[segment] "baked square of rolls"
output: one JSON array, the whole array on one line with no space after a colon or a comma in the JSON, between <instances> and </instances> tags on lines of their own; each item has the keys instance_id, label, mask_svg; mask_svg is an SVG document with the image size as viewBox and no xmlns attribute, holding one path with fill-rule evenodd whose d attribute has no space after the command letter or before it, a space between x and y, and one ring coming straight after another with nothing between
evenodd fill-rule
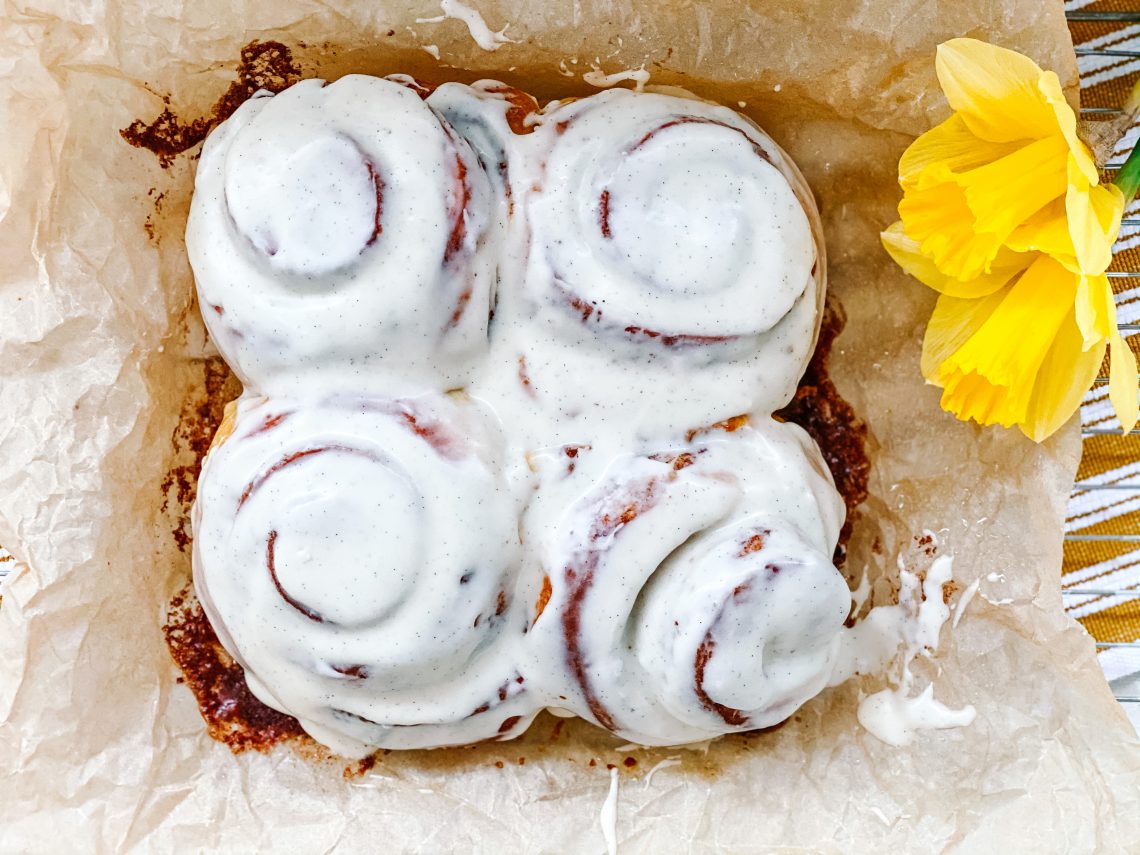
<instances>
[{"instance_id":1,"label":"baked square of rolls","mask_svg":"<svg viewBox=\"0 0 1140 855\"><path fill-rule=\"evenodd\" d=\"M494 80L429 88L407 77L347 77L329 85L315 80L248 102L209 138L200 163L187 240L208 332L247 387L202 468L194 516L194 581L208 617L262 702L296 717L313 737L345 755L514 737L544 708L573 712L628 740L651 745L680 744L780 723L828 684L852 598L832 560L845 508L811 439L771 414L790 399L815 345L826 281L818 216L804 180L779 147L747 118L684 93L612 91L546 106Z\"/></svg>"}]
</instances>

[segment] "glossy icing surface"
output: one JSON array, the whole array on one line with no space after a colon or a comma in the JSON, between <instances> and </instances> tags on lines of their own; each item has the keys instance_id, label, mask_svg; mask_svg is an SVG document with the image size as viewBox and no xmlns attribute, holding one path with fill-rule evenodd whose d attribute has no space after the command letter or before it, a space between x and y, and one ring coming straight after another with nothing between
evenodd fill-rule
<instances>
[{"instance_id":1,"label":"glossy icing surface","mask_svg":"<svg viewBox=\"0 0 1140 855\"><path fill-rule=\"evenodd\" d=\"M247 387L203 467L195 513L195 583L212 624L264 703L297 717L312 736L343 753L456 744L515 735L543 708L568 711L644 744L680 744L781 722L831 680L852 598L831 559L845 510L817 450L800 428L770 418L790 398L812 352L825 285L818 217L803 179L775 144L744 116L683 94L612 91L539 109L528 96L497 83L445 84L423 98L413 81L349 76L329 85L313 80L247 103L206 141L186 239L209 332Z\"/></svg>"}]
</instances>

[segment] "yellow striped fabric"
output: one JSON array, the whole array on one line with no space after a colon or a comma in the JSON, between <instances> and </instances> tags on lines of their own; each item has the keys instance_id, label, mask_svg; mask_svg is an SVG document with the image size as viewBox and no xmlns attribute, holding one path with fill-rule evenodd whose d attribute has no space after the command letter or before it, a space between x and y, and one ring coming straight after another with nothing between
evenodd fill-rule
<instances>
[{"instance_id":1,"label":"yellow striped fabric","mask_svg":"<svg viewBox=\"0 0 1140 855\"><path fill-rule=\"evenodd\" d=\"M1140 679L1140 541L1140 435L1122 436L1109 404L1107 385L1097 384L1086 396L1081 409L1082 430L1085 434L1082 459L1067 514L1062 583L1066 610L1079 620L1101 645L1100 661L1118 696L1135 696ZM1111 120L1140 77L1140 0L1069 0L1065 3L1081 76L1081 105L1085 121ZM1140 204L1134 202L1126 212L1111 271L1121 274L1136 273L1138 278L1123 276L1114 280L1119 318L1134 351L1140 350ZM1122 162L1140 138L1140 124L1134 125L1117 144L1104 173L1108 179L1115 175L1111 165ZM1128 703L1130 713L1140 712L1140 705ZM1107 377L1107 364L1100 373Z\"/></svg>"}]
</instances>

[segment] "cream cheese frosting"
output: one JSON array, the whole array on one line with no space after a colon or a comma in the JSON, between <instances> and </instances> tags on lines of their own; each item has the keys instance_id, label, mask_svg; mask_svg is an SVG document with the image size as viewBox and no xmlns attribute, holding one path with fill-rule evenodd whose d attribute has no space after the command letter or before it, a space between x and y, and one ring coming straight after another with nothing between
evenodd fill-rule
<instances>
[{"instance_id":1,"label":"cream cheese frosting","mask_svg":"<svg viewBox=\"0 0 1140 855\"><path fill-rule=\"evenodd\" d=\"M460 387L471 380L486 339L489 300L496 270L496 249L490 234L495 206L491 189L471 150L410 87L353 74L327 86L320 80L304 80L274 97L264 93L246 102L207 139L199 162L186 238L202 313L212 339L247 388L266 394L294 395L314 386L388 394L413 394L423 389Z\"/></svg>"},{"instance_id":2,"label":"cream cheese frosting","mask_svg":"<svg viewBox=\"0 0 1140 855\"><path fill-rule=\"evenodd\" d=\"M313 737L348 756L375 748L434 747L516 735L543 709L578 715L640 744L682 744L779 723L829 683L852 596L831 560L845 510L816 447L803 431L770 415L789 400L813 350L826 282L818 216L803 178L776 144L743 115L680 93L613 90L539 109L528 96L494 81L443 85L426 95L412 79L353 76L328 84L313 80L247 102L208 138L198 170L186 241L208 330L245 385L229 436L220 437L203 466L194 518L194 584L223 645L243 665L251 690L266 704L295 716Z\"/></svg>"}]
</instances>

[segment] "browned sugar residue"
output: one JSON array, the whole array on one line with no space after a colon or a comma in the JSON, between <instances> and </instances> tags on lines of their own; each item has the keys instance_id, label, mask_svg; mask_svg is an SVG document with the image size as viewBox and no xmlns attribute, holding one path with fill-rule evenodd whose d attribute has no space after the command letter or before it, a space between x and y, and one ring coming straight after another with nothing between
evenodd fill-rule
<instances>
[{"instance_id":1,"label":"browned sugar residue","mask_svg":"<svg viewBox=\"0 0 1140 855\"><path fill-rule=\"evenodd\" d=\"M567 298L569 305L580 315L583 322L587 321L595 313L595 307L581 298L573 294L568 293ZM601 314L599 311L599 318Z\"/></svg>"},{"instance_id":2,"label":"browned sugar residue","mask_svg":"<svg viewBox=\"0 0 1140 855\"><path fill-rule=\"evenodd\" d=\"M678 472L692 465L696 462L696 455L705 453L708 449L702 448L692 452L684 452L676 454L667 453L660 453L649 455L649 459L664 463L671 465L674 472Z\"/></svg>"},{"instance_id":3,"label":"browned sugar residue","mask_svg":"<svg viewBox=\"0 0 1140 855\"><path fill-rule=\"evenodd\" d=\"M539 619L547 606L552 595L552 584L549 575L544 574L543 579L542 587L537 600L535 615L532 625Z\"/></svg>"},{"instance_id":4,"label":"browned sugar residue","mask_svg":"<svg viewBox=\"0 0 1140 855\"><path fill-rule=\"evenodd\" d=\"M507 735L518 724L522 717L517 715L504 719L497 732L501 735Z\"/></svg>"},{"instance_id":5,"label":"browned sugar residue","mask_svg":"<svg viewBox=\"0 0 1140 855\"><path fill-rule=\"evenodd\" d=\"M444 264L448 263L458 252L462 247L466 233L466 213L471 197L470 187L467 180L467 166L458 154L455 157L459 195L453 219L452 229L444 252Z\"/></svg>"},{"instance_id":6,"label":"browned sugar residue","mask_svg":"<svg viewBox=\"0 0 1140 855\"><path fill-rule=\"evenodd\" d=\"M282 423L291 414L288 412L267 416L259 427L250 433L250 436L256 435L268 432Z\"/></svg>"},{"instance_id":7,"label":"browned sugar residue","mask_svg":"<svg viewBox=\"0 0 1140 855\"><path fill-rule=\"evenodd\" d=\"M459 459L464 455L463 446L457 437L447 431L444 425L419 416L409 410L405 409L402 414L405 423L415 434L424 440L430 445L443 457L454 460Z\"/></svg>"},{"instance_id":8,"label":"browned sugar residue","mask_svg":"<svg viewBox=\"0 0 1140 855\"><path fill-rule=\"evenodd\" d=\"M700 124L717 126L739 135L744 138L757 156L766 161L771 162L768 153L741 129L734 126L718 120L698 117L682 116L666 122L645 134L637 143L630 147L629 151L633 152L647 143L656 135L671 128L688 124Z\"/></svg>"},{"instance_id":9,"label":"browned sugar residue","mask_svg":"<svg viewBox=\"0 0 1140 855\"><path fill-rule=\"evenodd\" d=\"M580 454L585 451L589 451L592 447L588 444L574 444L562 446L562 452L567 459L566 470L566 474L571 474L575 471Z\"/></svg>"},{"instance_id":10,"label":"browned sugar residue","mask_svg":"<svg viewBox=\"0 0 1140 855\"><path fill-rule=\"evenodd\" d=\"M637 766L637 762L636 758L632 757L626 757L623 762L623 765L628 768L632 768Z\"/></svg>"},{"instance_id":11,"label":"browned sugar residue","mask_svg":"<svg viewBox=\"0 0 1140 855\"><path fill-rule=\"evenodd\" d=\"M165 192L158 192L156 187L151 187L148 191L148 196L153 197L153 211L146 216L143 227L148 239L157 244L158 240L156 218L162 213L164 200L166 195Z\"/></svg>"},{"instance_id":12,"label":"browned sugar residue","mask_svg":"<svg viewBox=\"0 0 1140 855\"><path fill-rule=\"evenodd\" d=\"M960 585L952 579L942 585L942 595L943 603L948 605L954 593L955 593L962 589Z\"/></svg>"},{"instance_id":13,"label":"browned sugar residue","mask_svg":"<svg viewBox=\"0 0 1140 855\"><path fill-rule=\"evenodd\" d=\"M535 391L529 377L525 356L520 355L518 359L518 377L524 389L531 398L535 397Z\"/></svg>"},{"instance_id":14,"label":"browned sugar residue","mask_svg":"<svg viewBox=\"0 0 1140 855\"><path fill-rule=\"evenodd\" d=\"M791 403L774 415L804 428L818 446L847 508L847 516L839 538L835 558L837 564L843 564L857 508L868 496L870 464L866 449L867 427L851 406L839 393L828 374L828 363L832 345L847 321L838 304L829 298L825 308L817 347Z\"/></svg>"},{"instance_id":15,"label":"browned sugar residue","mask_svg":"<svg viewBox=\"0 0 1140 855\"><path fill-rule=\"evenodd\" d=\"M282 585L276 572L275 545L278 534L277 530L271 530L268 535L266 565L271 579L279 595L285 602L308 619L318 623L324 623L325 619L317 612L290 595Z\"/></svg>"},{"instance_id":16,"label":"browned sugar residue","mask_svg":"<svg viewBox=\"0 0 1140 855\"><path fill-rule=\"evenodd\" d=\"M624 327L624 332L633 337L654 340L668 348L692 346L704 346L722 343L733 340L736 336L711 336L688 334L669 334L633 325Z\"/></svg>"},{"instance_id":17,"label":"browned sugar residue","mask_svg":"<svg viewBox=\"0 0 1140 855\"><path fill-rule=\"evenodd\" d=\"M686 437L687 441L691 442L698 436L715 431L720 431L731 433L736 431L750 424L750 419L748 415L737 415L725 420L704 427L693 429L688 432Z\"/></svg>"},{"instance_id":18,"label":"browned sugar residue","mask_svg":"<svg viewBox=\"0 0 1140 855\"><path fill-rule=\"evenodd\" d=\"M704 708L720 716L727 725L734 727L748 726L749 717L741 710L724 705L714 700L704 688L705 671L715 652L717 644L715 637L716 628L724 614L725 603L697 649L694 658L694 692ZM731 596L731 601L738 602L751 590L753 580L748 580L735 587ZM761 538L761 549L763 537L769 535L770 531L764 531L757 536ZM741 551L740 558L749 553Z\"/></svg>"},{"instance_id":19,"label":"browned sugar residue","mask_svg":"<svg viewBox=\"0 0 1140 855\"><path fill-rule=\"evenodd\" d=\"M191 395L183 405L178 424L172 436L172 445L175 451L175 465L168 471L161 484L162 498L161 509L163 513L169 512L171 499L175 501L173 536L180 550L185 552L191 541L189 511L196 495L198 474L212 439L223 419L226 402L236 396L240 389L228 367L219 356L201 361L201 377L194 382L200 383L200 394Z\"/></svg>"},{"instance_id":20,"label":"browned sugar residue","mask_svg":"<svg viewBox=\"0 0 1140 855\"><path fill-rule=\"evenodd\" d=\"M356 763L345 767L343 774L344 780L351 780L363 777L371 771L376 765L380 758L378 754L372 754L360 760Z\"/></svg>"},{"instance_id":21,"label":"browned sugar residue","mask_svg":"<svg viewBox=\"0 0 1140 855\"><path fill-rule=\"evenodd\" d=\"M330 665L332 670L345 676L354 679L366 679L370 676L368 668L363 665L342 666Z\"/></svg>"},{"instance_id":22,"label":"browned sugar residue","mask_svg":"<svg viewBox=\"0 0 1140 855\"><path fill-rule=\"evenodd\" d=\"M256 491L270 478L289 466L305 458L331 451L351 451L341 446L323 446L295 451L274 464L268 469L247 484L240 496L237 504L236 511L240 511Z\"/></svg>"},{"instance_id":23,"label":"browned sugar residue","mask_svg":"<svg viewBox=\"0 0 1140 855\"><path fill-rule=\"evenodd\" d=\"M366 160L366 168L374 191L376 204L374 214L374 226L372 234L367 242L368 246L372 246L382 233L383 207L385 183L374 165L370 160Z\"/></svg>"},{"instance_id":24,"label":"browned sugar residue","mask_svg":"<svg viewBox=\"0 0 1140 855\"><path fill-rule=\"evenodd\" d=\"M592 546L585 551L578 562L563 568L567 603L562 615L562 628L566 651L566 661L581 690L588 707L600 725L609 730L616 730L614 717L594 691L582 646L582 613L585 599L591 588L604 551L611 547L612 537L641 514L655 507L662 497L661 482L654 477L631 486L624 494L607 498L605 504L600 508L589 534ZM601 547L592 544L603 543Z\"/></svg>"},{"instance_id":25,"label":"browned sugar residue","mask_svg":"<svg viewBox=\"0 0 1140 855\"><path fill-rule=\"evenodd\" d=\"M170 653L194 695L211 736L237 753L251 750L266 751L283 742L308 740L297 721L264 705L253 696L247 685L242 668L225 652L198 602L187 589L175 597L163 629Z\"/></svg>"},{"instance_id":26,"label":"browned sugar residue","mask_svg":"<svg viewBox=\"0 0 1140 855\"><path fill-rule=\"evenodd\" d=\"M206 115L189 120L184 120L172 112L167 97L165 109L153 120L137 119L119 133L131 145L148 150L155 154L164 168L169 166L177 156L201 143L212 128L227 118L243 103L261 89L279 92L299 81L301 77L301 70L294 62L290 48L274 41L252 41L242 49L236 79Z\"/></svg>"},{"instance_id":27,"label":"browned sugar residue","mask_svg":"<svg viewBox=\"0 0 1140 855\"><path fill-rule=\"evenodd\" d=\"M539 104L534 97L518 89L505 85L500 85L486 89L488 93L501 95L510 105L506 113L506 120L511 131L517 135L526 135L534 132L535 126L529 122L529 117L539 112Z\"/></svg>"},{"instance_id":28,"label":"browned sugar residue","mask_svg":"<svg viewBox=\"0 0 1140 855\"><path fill-rule=\"evenodd\" d=\"M764 530L752 535L742 543L738 557L743 557L758 552L763 549L767 538L770 534L769 530Z\"/></svg>"}]
</instances>

